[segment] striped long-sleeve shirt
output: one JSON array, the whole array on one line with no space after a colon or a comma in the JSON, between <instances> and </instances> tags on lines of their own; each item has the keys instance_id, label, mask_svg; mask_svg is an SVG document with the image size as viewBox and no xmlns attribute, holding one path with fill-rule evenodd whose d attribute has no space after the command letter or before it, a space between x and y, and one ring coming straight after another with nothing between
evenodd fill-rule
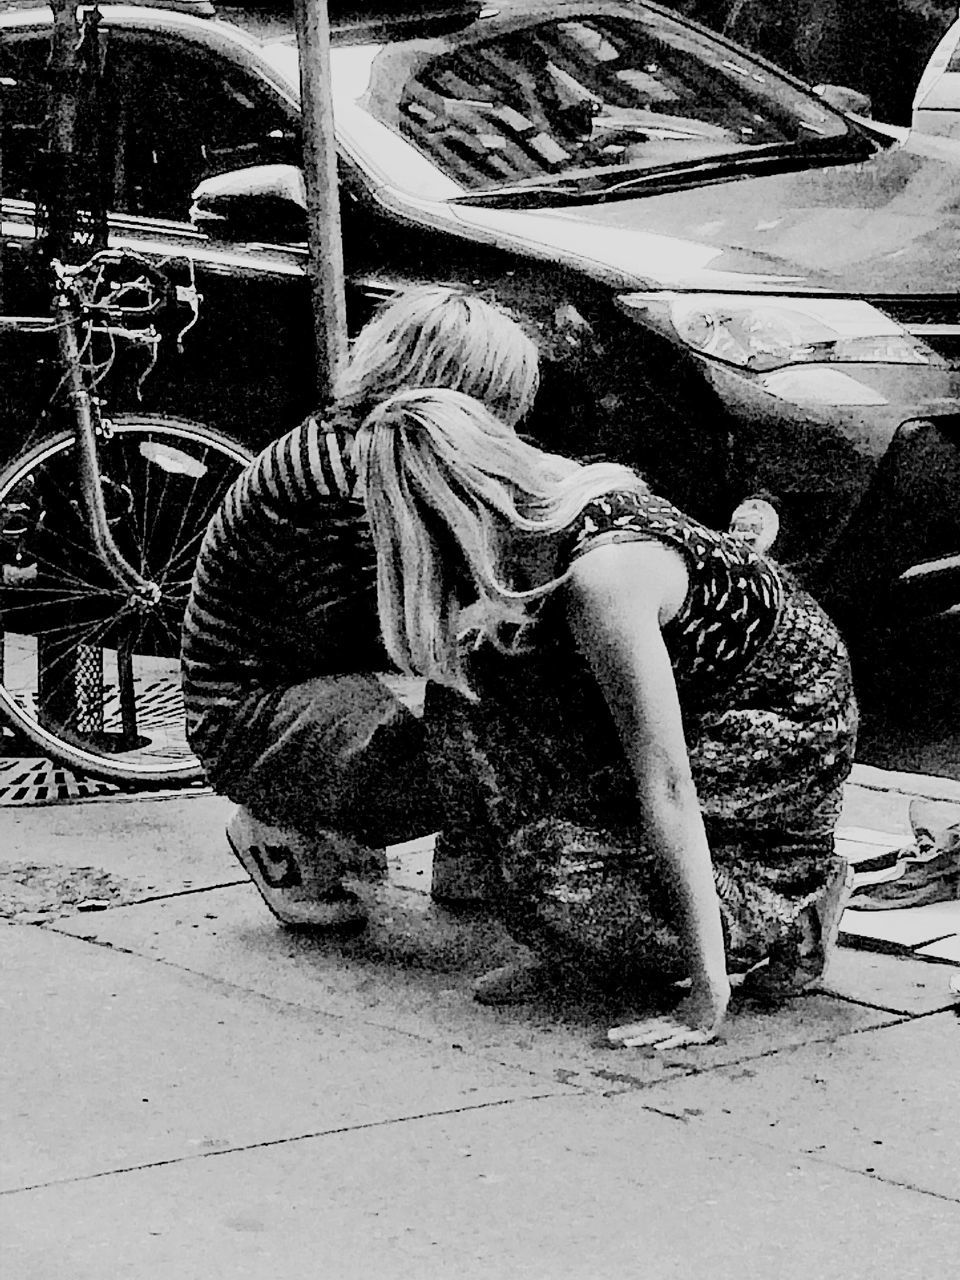
<instances>
[{"instance_id":1,"label":"striped long-sleeve shirt","mask_svg":"<svg viewBox=\"0 0 960 1280\"><path fill-rule=\"evenodd\" d=\"M362 503L355 498L356 475L349 459L344 431L310 419L265 449L229 488L203 539L184 623L181 667L189 737L195 751L208 769L215 762L225 734L255 714L257 704L279 689L330 672L382 670L387 664L380 646L376 612L375 557Z\"/></svg>"}]
</instances>

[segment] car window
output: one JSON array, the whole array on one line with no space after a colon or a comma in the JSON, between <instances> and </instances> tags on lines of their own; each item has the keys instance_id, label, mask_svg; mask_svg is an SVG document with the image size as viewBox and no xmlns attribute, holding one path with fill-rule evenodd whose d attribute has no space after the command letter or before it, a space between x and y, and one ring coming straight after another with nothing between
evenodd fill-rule
<instances>
[{"instance_id":1,"label":"car window","mask_svg":"<svg viewBox=\"0 0 960 1280\"><path fill-rule=\"evenodd\" d=\"M111 31L104 43L104 69L98 114L92 98L81 95L77 137L78 175L92 178L98 167L94 158L99 148L106 203L113 211L187 221L193 189L205 177L262 163L299 163L298 126L279 101L237 67L179 45L146 41ZM0 48L0 89L2 93L2 135L0 139L0 183L4 197L35 200L46 138L48 35L5 40Z\"/></svg>"},{"instance_id":2,"label":"car window","mask_svg":"<svg viewBox=\"0 0 960 1280\"><path fill-rule=\"evenodd\" d=\"M0 49L0 181L4 198L35 200L42 175L39 167L46 148L49 41L48 34L4 39ZM80 106L76 122L75 149L78 158L77 179L82 185L93 169L94 132L90 104Z\"/></svg>"},{"instance_id":3,"label":"car window","mask_svg":"<svg viewBox=\"0 0 960 1280\"><path fill-rule=\"evenodd\" d=\"M42 74L47 49L21 42L5 42L0 53L0 106L2 125L0 136L0 150L2 193L7 198L34 199L37 157L43 144L45 108Z\"/></svg>"},{"instance_id":4,"label":"car window","mask_svg":"<svg viewBox=\"0 0 960 1280\"><path fill-rule=\"evenodd\" d=\"M201 180L221 173L267 163L299 163L298 127L279 101L253 78L231 63L178 44L156 41L147 42L125 35L111 44L105 99L105 127L110 134L112 205L119 212L187 221L193 191Z\"/></svg>"},{"instance_id":5,"label":"car window","mask_svg":"<svg viewBox=\"0 0 960 1280\"><path fill-rule=\"evenodd\" d=\"M517 26L489 39L449 39L443 52L434 52L440 42L408 44L399 55L390 49L374 60L364 106L436 162L441 171L469 189L603 167L645 167L719 155L751 147L846 134L847 125L801 89L706 35L651 12L637 19L594 12Z\"/></svg>"}]
</instances>

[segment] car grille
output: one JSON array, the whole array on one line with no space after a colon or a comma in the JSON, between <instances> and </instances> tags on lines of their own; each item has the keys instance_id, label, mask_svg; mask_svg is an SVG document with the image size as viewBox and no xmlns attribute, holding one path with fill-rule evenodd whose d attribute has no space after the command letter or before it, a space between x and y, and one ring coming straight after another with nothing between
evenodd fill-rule
<instances>
[{"instance_id":1,"label":"car grille","mask_svg":"<svg viewBox=\"0 0 960 1280\"><path fill-rule=\"evenodd\" d=\"M917 337L925 341L933 350L960 369L960 298L954 296L949 298L925 297L871 299L872 303Z\"/></svg>"}]
</instances>

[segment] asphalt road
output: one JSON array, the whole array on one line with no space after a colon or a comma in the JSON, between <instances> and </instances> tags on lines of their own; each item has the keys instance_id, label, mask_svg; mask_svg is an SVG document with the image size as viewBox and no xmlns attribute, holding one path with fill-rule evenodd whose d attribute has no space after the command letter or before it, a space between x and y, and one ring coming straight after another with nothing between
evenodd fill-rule
<instances>
[{"instance_id":1,"label":"asphalt road","mask_svg":"<svg viewBox=\"0 0 960 1280\"><path fill-rule=\"evenodd\" d=\"M857 759L862 763L888 769L904 770L960 779L960 621L951 628L941 626L917 633L913 641L886 654L886 660L876 664L870 677L859 682L862 718Z\"/></svg>"}]
</instances>

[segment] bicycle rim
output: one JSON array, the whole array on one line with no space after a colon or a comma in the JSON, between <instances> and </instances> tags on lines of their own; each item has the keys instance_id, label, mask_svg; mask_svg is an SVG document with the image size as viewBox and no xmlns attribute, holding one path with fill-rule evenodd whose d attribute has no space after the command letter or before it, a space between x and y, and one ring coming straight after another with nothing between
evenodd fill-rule
<instances>
[{"instance_id":1,"label":"bicycle rim","mask_svg":"<svg viewBox=\"0 0 960 1280\"><path fill-rule=\"evenodd\" d=\"M105 501L114 538L126 560L161 589L158 603L142 606L115 582L96 554L81 503L75 441L70 432L46 439L0 472L0 716L30 739L42 754L91 777L141 786L179 786L203 778L201 766L187 744L179 667L181 625L202 536L225 491L250 460L250 453L223 434L190 422L146 417L114 419L111 433L99 446Z\"/></svg>"}]
</instances>

